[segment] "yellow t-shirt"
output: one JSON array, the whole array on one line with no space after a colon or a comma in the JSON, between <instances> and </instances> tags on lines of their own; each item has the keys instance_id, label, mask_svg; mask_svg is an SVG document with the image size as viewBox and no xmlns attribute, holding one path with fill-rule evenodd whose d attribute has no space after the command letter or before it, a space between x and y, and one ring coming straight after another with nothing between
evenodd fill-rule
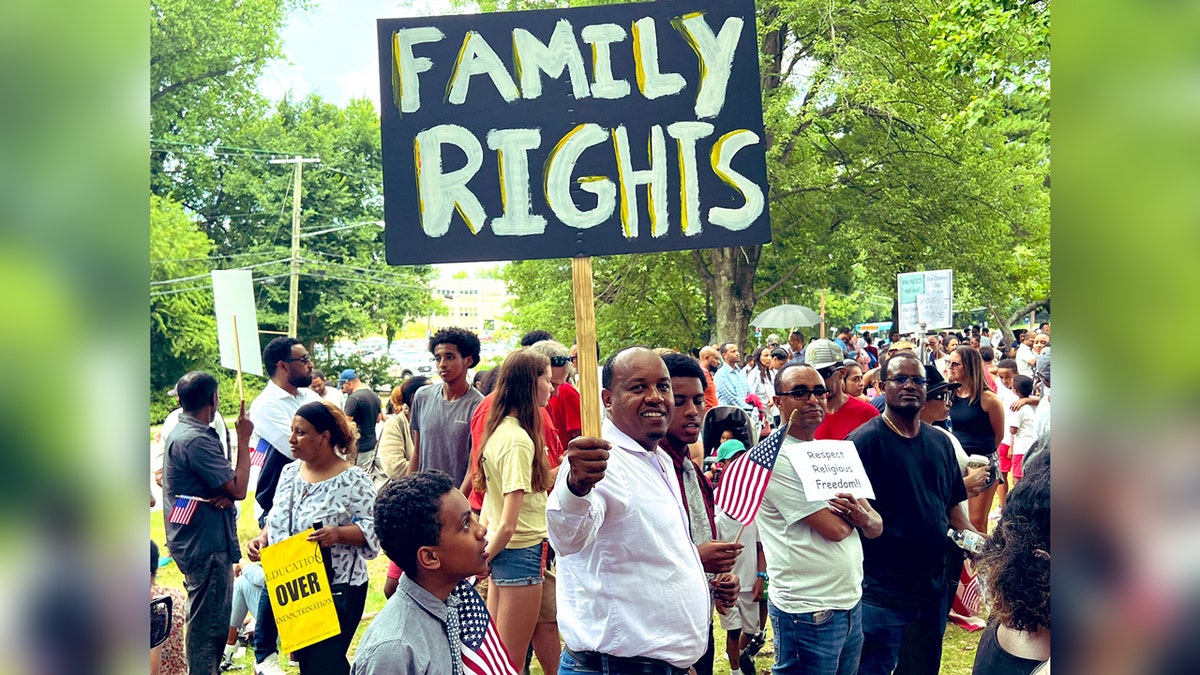
<instances>
[{"instance_id":1,"label":"yellow t-shirt","mask_svg":"<svg viewBox=\"0 0 1200 675\"><path fill-rule=\"evenodd\" d=\"M482 452L482 464L485 475L486 489L483 505L483 513L491 529L496 529L500 522L505 494L520 490L525 492L515 532L505 548L512 549L525 548L538 544L547 537L546 514L546 493L541 491L534 493L531 489L534 448L532 440L513 416L507 416L489 438Z\"/></svg>"}]
</instances>

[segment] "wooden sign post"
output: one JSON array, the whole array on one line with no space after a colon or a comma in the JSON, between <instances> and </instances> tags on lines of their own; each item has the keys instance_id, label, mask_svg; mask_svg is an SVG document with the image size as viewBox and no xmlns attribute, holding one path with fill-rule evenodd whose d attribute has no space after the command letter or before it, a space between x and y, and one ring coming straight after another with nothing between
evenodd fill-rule
<instances>
[{"instance_id":1,"label":"wooden sign post","mask_svg":"<svg viewBox=\"0 0 1200 675\"><path fill-rule=\"evenodd\" d=\"M590 256L572 258L572 282L576 325L577 359L577 368L579 372L579 388L581 407L581 435L599 437L601 425L596 338L596 328L594 306L592 265Z\"/></svg>"}]
</instances>

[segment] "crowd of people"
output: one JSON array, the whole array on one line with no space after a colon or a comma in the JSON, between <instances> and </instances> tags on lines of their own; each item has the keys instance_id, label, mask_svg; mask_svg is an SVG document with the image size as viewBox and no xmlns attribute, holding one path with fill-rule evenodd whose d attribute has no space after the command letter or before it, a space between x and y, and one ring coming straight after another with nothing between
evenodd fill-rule
<instances>
[{"instance_id":1,"label":"crowd of people","mask_svg":"<svg viewBox=\"0 0 1200 675\"><path fill-rule=\"evenodd\" d=\"M162 478L166 548L186 580L186 648L172 642L151 657L153 672L216 673L229 668L251 613L256 674L278 675L289 656L303 673L462 673L477 615L459 591L468 579L482 598L512 667L518 673L536 658L544 673L712 673L716 659L727 658L733 675L750 675L771 626L775 673L938 673L943 635L966 555L949 535L996 533L977 557L993 613L976 660L976 672L1030 673L1049 659L1049 544L1038 529L1049 525L1050 325L1045 324L1006 343L983 326L925 336L874 336L841 329L833 339L770 335L743 360L738 343L707 345L688 353L629 345L610 354L599 371L603 424L598 437L584 436L576 376L577 351L543 331L529 332L497 368L479 370L480 340L471 330L447 327L428 339L439 379L410 378L384 401L350 369L332 387L296 338L276 337L262 353L271 380L248 407L242 402L233 444L218 419L217 379L205 372L187 372L175 387L181 407L165 437ZM337 613L336 635L281 656L277 629L259 563L263 549L308 529L322 552ZM873 500L843 492L831 499L809 499L787 448L825 439L852 442L875 491ZM754 521L743 526L717 505L723 469L754 458L758 440L783 425L788 427ZM367 563L382 551L390 561L382 589L387 601L349 657L372 583ZM259 533L242 547L237 540L236 504L250 492L250 464L260 466L253 492ZM168 593L154 583L159 558L152 542L152 596ZM714 611L728 641L714 644ZM178 518L178 500L191 503L191 515Z\"/></svg>"}]
</instances>

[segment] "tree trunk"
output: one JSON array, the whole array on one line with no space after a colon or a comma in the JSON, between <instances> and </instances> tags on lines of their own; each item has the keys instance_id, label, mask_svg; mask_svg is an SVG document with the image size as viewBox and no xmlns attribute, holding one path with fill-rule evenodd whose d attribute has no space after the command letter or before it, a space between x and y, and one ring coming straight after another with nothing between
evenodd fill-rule
<instances>
[{"instance_id":1,"label":"tree trunk","mask_svg":"<svg viewBox=\"0 0 1200 675\"><path fill-rule=\"evenodd\" d=\"M712 302L715 319L715 336L718 343L733 342L741 347L745 345L750 321L756 301L754 286L755 276L761 250L760 246L721 248L695 252L699 272L705 283L706 291Z\"/></svg>"},{"instance_id":2,"label":"tree trunk","mask_svg":"<svg viewBox=\"0 0 1200 675\"><path fill-rule=\"evenodd\" d=\"M1030 301L1010 314L1006 319L1000 315L997 309L990 302L988 305L989 312L996 321L1000 322L998 329L1002 334L1005 344L1011 344L1014 339L1014 334L1009 327L1019 321L1031 312L1044 307L1048 307L1050 303L1050 297Z\"/></svg>"}]
</instances>

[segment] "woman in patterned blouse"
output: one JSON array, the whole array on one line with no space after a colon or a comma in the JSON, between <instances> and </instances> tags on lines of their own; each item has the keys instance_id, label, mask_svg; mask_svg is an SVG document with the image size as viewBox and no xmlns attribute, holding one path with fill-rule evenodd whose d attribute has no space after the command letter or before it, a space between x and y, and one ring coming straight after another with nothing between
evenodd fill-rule
<instances>
[{"instance_id":1,"label":"woman in patterned blouse","mask_svg":"<svg viewBox=\"0 0 1200 675\"><path fill-rule=\"evenodd\" d=\"M280 541L322 523L307 539L319 543L324 552L342 633L295 652L302 673L341 674L350 672L346 654L363 612L367 594L368 575L366 561L379 555L380 546L375 531L372 511L376 490L368 474L345 457L353 455L357 430L340 409L325 400L301 406L293 419L289 446L296 460L282 470L273 507L266 522L267 543Z\"/></svg>"}]
</instances>

